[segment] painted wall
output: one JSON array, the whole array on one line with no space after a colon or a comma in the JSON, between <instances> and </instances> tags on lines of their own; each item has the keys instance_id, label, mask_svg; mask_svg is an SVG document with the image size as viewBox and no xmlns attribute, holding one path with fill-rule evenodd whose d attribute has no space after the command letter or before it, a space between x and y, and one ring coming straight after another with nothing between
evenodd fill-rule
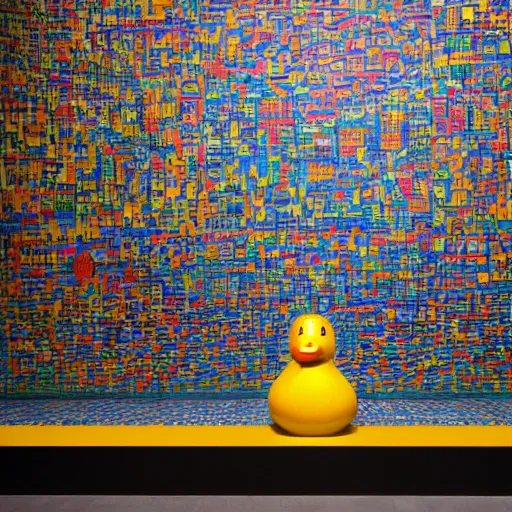
<instances>
[{"instance_id":1,"label":"painted wall","mask_svg":"<svg viewBox=\"0 0 512 512\"><path fill-rule=\"evenodd\" d=\"M286 362L288 328L294 315L311 310L327 314L339 332L337 363L361 393L512 391L512 187L510 142L512 74L509 6L505 1L271 0L246 1L196 0L35 0L2 4L0 20L1 144L1 393L168 392L265 391Z\"/></svg>"}]
</instances>

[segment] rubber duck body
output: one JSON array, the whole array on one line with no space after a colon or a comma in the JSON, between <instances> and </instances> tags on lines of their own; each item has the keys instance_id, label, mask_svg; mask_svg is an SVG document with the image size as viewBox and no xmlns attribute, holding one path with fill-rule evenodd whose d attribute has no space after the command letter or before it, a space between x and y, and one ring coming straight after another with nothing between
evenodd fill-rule
<instances>
[{"instance_id":1,"label":"rubber duck body","mask_svg":"<svg viewBox=\"0 0 512 512\"><path fill-rule=\"evenodd\" d=\"M290 335L290 351L293 359L285 368L271 386L268 399L270 415L275 424L292 434L300 436L325 436L334 434L339 432L353 421L357 412L357 398L353 387L337 368L333 360L335 353L335 336L333 327L327 319L317 314L308 314L297 317L292 325Z\"/></svg>"}]
</instances>

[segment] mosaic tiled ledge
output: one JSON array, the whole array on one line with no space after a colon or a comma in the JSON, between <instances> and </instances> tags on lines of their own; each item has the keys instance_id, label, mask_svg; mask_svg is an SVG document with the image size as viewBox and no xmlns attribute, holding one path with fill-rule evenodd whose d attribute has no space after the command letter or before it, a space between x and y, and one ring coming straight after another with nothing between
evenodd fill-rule
<instances>
[{"instance_id":1,"label":"mosaic tiled ledge","mask_svg":"<svg viewBox=\"0 0 512 512\"><path fill-rule=\"evenodd\" d=\"M194 400L165 398L159 399L104 398L86 399L18 399L0 399L0 425L191 425L266 425L271 423L266 399L228 399ZM512 399L465 398L453 400L440 399L360 399L355 425L407 426L418 425L512 425Z\"/></svg>"}]
</instances>

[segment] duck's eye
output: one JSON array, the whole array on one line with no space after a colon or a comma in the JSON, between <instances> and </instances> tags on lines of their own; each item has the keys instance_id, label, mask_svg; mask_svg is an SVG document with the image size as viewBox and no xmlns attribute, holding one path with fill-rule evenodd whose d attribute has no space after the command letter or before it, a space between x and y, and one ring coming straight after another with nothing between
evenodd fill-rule
<instances>
[{"instance_id":1,"label":"duck's eye","mask_svg":"<svg viewBox=\"0 0 512 512\"><path fill-rule=\"evenodd\" d=\"M321 331L321 336L325 336L326 334L326 330L324 326L322 326Z\"/></svg>"},{"instance_id":2,"label":"duck's eye","mask_svg":"<svg viewBox=\"0 0 512 512\"><path fill-rule=\"evenodd\" d=\"M303 328L302 325L299 329L299 333L297 334L302 335L303 333Z\"/></svg>"}]
</instances>

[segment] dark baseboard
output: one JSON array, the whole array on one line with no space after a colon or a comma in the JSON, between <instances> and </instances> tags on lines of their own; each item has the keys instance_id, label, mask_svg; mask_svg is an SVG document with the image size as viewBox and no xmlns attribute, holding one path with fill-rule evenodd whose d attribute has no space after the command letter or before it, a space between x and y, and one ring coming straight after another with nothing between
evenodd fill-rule
<instances>
[{"instance_id":1,"label":"dark baseboard","mask_svg":"<svg viewBox=\"0 0 512 512\"><path fill-rule=\"evenodd\" d=\"M512 480L506 468L507 461L511 460L512 448L420 448L314 447L215 448L131 447L127 448L111 447L85 448L12 447L0 449L0 459L6 471L0 481L0 494L89 495L426 495L512 496Z\"/></svg>"}]
</instances>

